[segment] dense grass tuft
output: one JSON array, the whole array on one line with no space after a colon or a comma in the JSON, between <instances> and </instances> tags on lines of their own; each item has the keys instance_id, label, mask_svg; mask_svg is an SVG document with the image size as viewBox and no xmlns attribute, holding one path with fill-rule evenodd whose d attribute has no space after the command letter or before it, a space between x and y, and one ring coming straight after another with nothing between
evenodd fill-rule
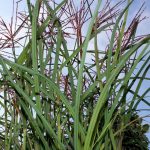
<instances>
[{"instance_id":1,"label":"dense grass tuft","mask_svg":"<svg viewBox=\"0 0 150 150\"><path fill-rule=\"evenodd\" d=\"M137 111L139 104L143 103L150 107L150 104L146 98L150 89L145 89L142 95L140 91L143 82L150 80L147 75L149 70L150 48L149 50L150 39L150 35L136 36L136 32L139 24L142 20L143 5L140 9L130 23L126 24L129 18L128 12L132 5L132 1L121 1L113 5L107 1L104 5L102 0L95 1L81 0L80 5L71 0L64 0L58 4L54 1L40 0L36 0L34 4L27 0L27 12L19 11L19 7L16 8L16 18L8 26L3 19L0 20L0 35L1 39L0 44L1 49L0 62L0 81L1 91L0 104L1 108L0 117L0 149L29 150L51 150L67 150L83 150L95 150L99 149L104 150L148 149L148 140L145 135L150 125L141 123L143 118L138 115ZM24 2L21 1L16 3L17 6ZM120 6L125 6L122 11ZM106 44L101 43L104 40Z\"/></svg>"}]
</instances>

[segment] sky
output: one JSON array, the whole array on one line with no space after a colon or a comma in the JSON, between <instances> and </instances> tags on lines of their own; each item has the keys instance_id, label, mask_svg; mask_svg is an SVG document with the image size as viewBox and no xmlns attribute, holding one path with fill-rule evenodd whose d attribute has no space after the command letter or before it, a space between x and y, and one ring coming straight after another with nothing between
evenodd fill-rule
<instances>
[{"instance_id":1,"label":"sky","mask_svg":"<svg viewBox=\"0 0 150 150\"><path fill-rule=\"evenodd\" d=\"M136 13L138 9L139 9L143 2L145 2L145 12L144 10L143 16L145 16L149 17L149 18L143 21L139 26L139 28L137 32L138 36L140 34L150 34L150 0L134 0L133 4L129 12L130 19L132 19L132 15L133 17ZM0 11L0 17L2 17L6 22L10 22L10 19L12 15L12 8L13 0L1 0ZM25 10L25 4L26 0L22 0L25 1L20 4L23 4L19 6L21 10ZM145 82L142 87L143 89L141 89L141 94L142 92L142 90L149 87L150 84L149 84ZM119 0L112 0L112 4L113 3L119 2ZM141 103L140 108L144 108L146 107L143 103L142 105ZM146 123L150 123L150 118L147 118L144 120L149 121ZM141 116L142 115L145 115L149 112L142 112ZM150 140L150 133L148 135ZM15 2L19 0L14 0ZM33 2L36 0L32 0ZM61 0L56 0L59 1ZM78 2L80 1L75 1ZM150 75L150 70L149 73Z\"/></svg>"},{"instance_id":2,"label":"sky","mask_svg":"<svg viewBox=\"0 0 150 150\"><path fill-rule=\"evenodd\" d=\"M8 21L9 23L12 13L12 8L13 0L5 0L1 0L0 11L0 17L2 17L6 22ZM143 2L145 2L145 10L143 14L145 16L149 16L150 18L150 0L134 0L133 4L130 10L130 15L133 16L137 11L139 9ZM146 19L148 20L144 20L141 24L139 28L138 32L143 33L143 34L149 32L150 34L149 26L150 28L150 19ZM25 6L26 6L25 4L26 0L22 0L24 1L20 3L22 5L19 5L20 10L25 10ZM112 0L112 4L113 3L119 2L119 0ZM16 2L19 0L14 0ZM33 2L36 0L32 0ZM56 1L60 1L62 0L58 0Z\"/></svg>"}]
</instances>

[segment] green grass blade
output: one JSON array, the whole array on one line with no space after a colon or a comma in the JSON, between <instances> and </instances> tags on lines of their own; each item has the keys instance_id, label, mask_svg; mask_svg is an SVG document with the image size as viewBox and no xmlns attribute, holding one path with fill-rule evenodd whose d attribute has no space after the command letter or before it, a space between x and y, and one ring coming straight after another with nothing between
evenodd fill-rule
<instances>
[{"instance_id":1,"label":"green grass blade","mask_svg":"<svg viewBox=\"0 0 150 150\"><path fill-rule=\"evenodd\" d=\"M79 137L79 116L78 118L79 114L80 100L80 99L82 88L83 73L84 65L86 54L86 52L88 45L91 35L92 29L93 29L93 25L98 14L98 11L101 4L101 0L99 0L97 4L96 8L90 23L87 33L84 45L83 46L83 54L81 60L80 68L79 70L79 74L77 82L78 82L77 89L76 97L75 106L75 112L74 127L74 146L75 150L78 150L80 146L79 140L78 135Z\"/></svg>"}]
</instances>

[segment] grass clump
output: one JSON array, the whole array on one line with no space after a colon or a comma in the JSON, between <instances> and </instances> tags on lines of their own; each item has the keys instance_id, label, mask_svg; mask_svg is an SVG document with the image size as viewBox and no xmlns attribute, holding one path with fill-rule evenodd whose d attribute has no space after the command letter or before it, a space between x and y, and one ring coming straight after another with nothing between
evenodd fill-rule
<instances>
[{"instance_id":1,"label":"grass clump","mask_svg":"<svg viewBox=\"0 0 150 150\"><path fill-rule=\"evenodd\" d=\"M94 1L82 0L78 8L73 0L64 0L59 3L54 1L36 0L34 4L27 0L27 12L21 12L16 7L16 23L12 21L9 27L1 18L0 25L2 30L1 35L2 39L0 44L2 51L0 58L1 89L2 88L0 104L2 108L2 114L0 117L0 125L1 129L0 136L0 149L24 149L47 150L52 149L68 150L73 149L78 150L82 149L86 150L109 149L119 150L124 149L148 149L148 140L145 134L148 130L149 124L142 124L142 119L137 112L140 103L145 103L148 107L150 104L147 99L149 89L143 89L145 90L141 95L140 90L144 81L150 81L148 76L150 52L149 49L150 39L150 35L136 36L136 32L139 24L142 20L141 17L143 10L143 5L130 23L127 23L129 17L128 13L129 9L132 5L132 1L125 2L121 1L112 6L108 0L104 5L102 0ZM103 49L101 42L101 35L106 39L107 43ZM126 5L123 10L120 9L122 5ZM16 3L17 7L22 1Z\"/></svg>"}]
</instances>

